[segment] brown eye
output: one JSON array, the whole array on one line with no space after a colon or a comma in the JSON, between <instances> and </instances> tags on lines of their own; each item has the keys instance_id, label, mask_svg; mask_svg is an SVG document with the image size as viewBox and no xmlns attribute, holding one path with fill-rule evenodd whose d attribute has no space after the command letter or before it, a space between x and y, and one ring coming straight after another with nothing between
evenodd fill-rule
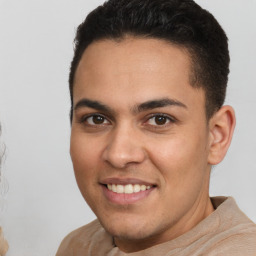
<instances>
[{"instance_id":1,"label":"brown eye","mask_svg":"<svg viewBox=\"0 0 256 256\"><path fill-rule=\"evenodd\" d=\"M158 114L153 116L149 119L148 119L147 123L152 126L163 126L169 123L170 123L175 121L170 117L163 114Z\"/></svg>"},{"instance_id":2,"label":"brown eye","mask_svg":"<svg viewBox=\"0 0 256 256\"><path fill-rule=\"evenodd\" d=\"M158 125L163 125L167 122L167 118L164 116L159 116L155 117L155 123Z\"/></svg>"},{"instance_id":3,"label":"brown eye","mask_svg":"<svg viewBox=\"0 0 256 256\"><path fill-rule=\"evenodd\" d=\"M90 125L102 125L109 124L109 122L104 116L98 115L93 115L88 117L84 120L84 121Z\"/></svg>"},{"instance_id":4,"label":"brown eye","mask_svg":"<svg viewBox=\"0 0 256 256\"><path fill-rule=\"evenodd\" d=\"M96 124L103 124L105 119L106 118L104 118L101 116L93 116L92 119L93 123Z\"/></svg>"}]
</instances>

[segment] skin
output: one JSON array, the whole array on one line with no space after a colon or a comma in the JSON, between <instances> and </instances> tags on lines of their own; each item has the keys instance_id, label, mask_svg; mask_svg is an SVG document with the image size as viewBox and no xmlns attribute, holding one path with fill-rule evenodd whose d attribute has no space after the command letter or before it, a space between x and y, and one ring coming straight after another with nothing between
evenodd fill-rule
<instances>
[{"instance_id":1,"label":"skin","mask_svg":"<svg viewBox=\"0 0 256 256\"><path fill-rule=\"evenodd\" d=\"M105 40L92 43L85 51L76 71L74 87L74 106L70 152L78 185L83 196L104 227L114 238L115 243L123 252L135 252L173 239L187 232L214 211L209 196L209 184L211 165L220 162L228 149L234 128L235 120L233 109L228 106L222 107L210 120L206 120L205 107L205 94L203 89L195 89L190 85L191 63L188 53L182 49L157 39L126 38L120 42ZM146 197L133 203L112 203L103 192L103 181L112 177L120 179L137 179L155 186ZM168 98L169 104L144 104L153 101L162 102ZM105 107L100 108L98 104L91 104L91 101L99 103Z\"/></svg>"},{"instance_id":2,"label":"skin","mask_svg":"<svg viewBox=\"0 0 256 256\"><path fill-rule=\"evenodd\" d=\"M7 242L4 237L1 226L0 229L0 255L5 256L7 252L9 247Z\"/></svg>"}]
</instances>

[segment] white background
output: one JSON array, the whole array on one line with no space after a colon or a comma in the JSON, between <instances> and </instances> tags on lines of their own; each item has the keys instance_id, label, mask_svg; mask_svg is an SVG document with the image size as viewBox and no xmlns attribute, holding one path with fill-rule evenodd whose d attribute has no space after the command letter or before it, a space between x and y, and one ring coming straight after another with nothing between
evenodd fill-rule
<instances>
[{"instance_id":1,"label":"white background","mask_svg":"<svg viewBox=\"0 0 256 256\"><path fill-rule=\"evenodd\" d=\"M61 240L70 231L92 220L94 216L82 198L76 185L69 155L69 142L70 128L68 115L69 111L68 73L73 51L72 43L77 25L81 23L88 12L104 1L98 0L0 0L0 119L3 126L3 134L1 139L7 146L6 160L3 169L10 186L7 198L8 206L6 211L0 213L2 225L10 245L8 256L49 256L54 255ZM256 222L256 135L256 99L256 0L201 0L197 2L214 14L226 31L230 40L231 64L231 72L226 103L234 106L237 117L237 125L234 138L226 159L213 170L211 185L211 195L233 195L238 204L249 217Z\"/></svg>"}]
</instances>

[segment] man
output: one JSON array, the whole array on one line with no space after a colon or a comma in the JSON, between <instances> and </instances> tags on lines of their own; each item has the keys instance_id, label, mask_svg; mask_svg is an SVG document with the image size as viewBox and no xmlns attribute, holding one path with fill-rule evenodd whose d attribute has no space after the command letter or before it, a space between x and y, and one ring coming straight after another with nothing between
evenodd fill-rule
<instances>
[{"instance_id":1,"label":"man","mask_svg":"<svg viewBox=\"0 0 256 256\"><path fill-rule=\"evenodd\" d=\"M229 55L226 35L213 16L191 0L110 0L90 13L77 31L75 52L70 71L71 115L72 130L70 151L77 182L83 197L96 215L97 220L69 234L63 241L56 256L78 255L256 255L256 226L238 208L232 198L209 198L209 183L211 167L222 161L229 147L235 125L235 115L231 106L223 106L228 78L229 68Z\"/></svg>"}]
</instances>

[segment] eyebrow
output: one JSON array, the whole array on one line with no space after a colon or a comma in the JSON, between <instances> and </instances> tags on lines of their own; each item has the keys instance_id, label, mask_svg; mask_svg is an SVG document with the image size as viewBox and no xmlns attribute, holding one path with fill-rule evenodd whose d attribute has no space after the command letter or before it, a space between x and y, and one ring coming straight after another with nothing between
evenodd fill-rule
<instances>
[{"instance_id":1,"label":"eyebrow","mask_svg":"<svg viewBox=\"0 0 256 256\"><path fill-rule=\"evenodd\" d=\"M87 107L95 109L100 111L107 112L115 112L112 109L102 103L98 101L91 100L84 98L77 102L74 108L74 110L76 110L80 108Z\"/></svg>"},{"instance_id":2,"label":"eyebrow","mask_svg":"<svg viewBox=\"0 0 256 256\"><path fill-rule=\"evenodd\" d=\"M143 103L137 105L132 108L132 112L136 114L144 111L151 110L156 108L160 108L170 106L176 106L181 107L186 109L187 107L186 105L179 101L174 99L167 98L164 98L160 99L150 100ZM81 109L79 108L87 107L95 109L99 111L115 114L115 111L106 105L98 101L91 100L89 99L84 98L79 101L75 104L74 110Z\"/></svg>"},{"instance_id":3,"label":"eyebrow","mask_svg":"<svg viewBox=\"0 0 256 256\"><path fill-rule=\"evenodd\" d=\"M187 108L187 106L181 102L180 101L168 98L165 98L161 99L151 100L143 103L137 106L135 106L134 111L135 113L139 113L140 112L157 108L160 108L170 106L176 106L184 108Z\"/></svg>"}]
</instances>

